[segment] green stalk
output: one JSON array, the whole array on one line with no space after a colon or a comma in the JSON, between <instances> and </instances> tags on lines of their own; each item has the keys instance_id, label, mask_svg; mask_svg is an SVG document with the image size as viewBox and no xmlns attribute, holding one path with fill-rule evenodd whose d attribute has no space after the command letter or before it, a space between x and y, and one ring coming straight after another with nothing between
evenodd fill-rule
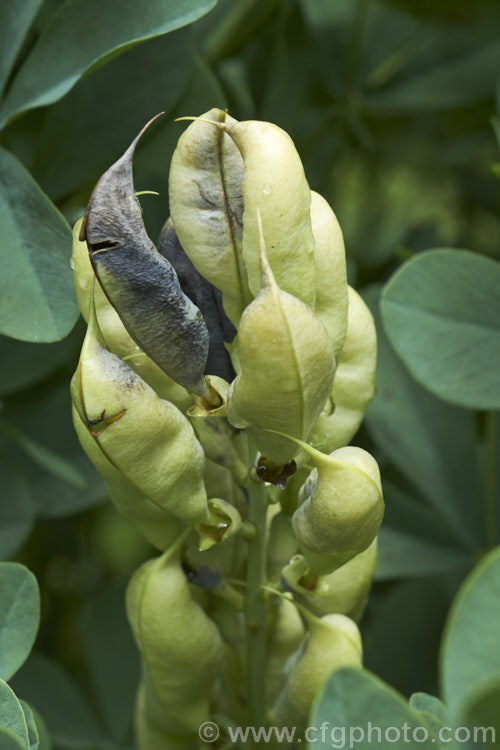
<instances>
[{"instance_id":1,"label":"green stalk","mask_svg":"<svg viewBox=\"0 0 500 750\"><path fill-rule=\"evenodd\" d=\"M249 498L248 520L252 522L258 530L257 534L248 544L247 573L247 595L245 615L246 629L246 686L249 723L256 727L265 725L266 721L265 666L266 662L266 621L267 609L262 587L266 584L266 531L267 497L265 485L262 481L249 479L247 486Z\"/></svg>"}]
</instances>

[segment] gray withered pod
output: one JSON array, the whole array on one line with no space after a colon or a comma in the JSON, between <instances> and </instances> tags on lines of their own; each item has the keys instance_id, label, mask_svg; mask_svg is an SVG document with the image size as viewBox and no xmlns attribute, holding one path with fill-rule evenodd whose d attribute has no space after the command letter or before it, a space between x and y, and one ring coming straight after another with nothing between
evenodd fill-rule
<instances>
[{"instance_id":1,"label":"gray withered pod","mask_svg":"<svg viewBox=\"0 0 500 750\"><path fill-rule=\"evenodd\" d=\"M208 354L209 334L200 310L183 292L174 269L170 262L160 254L148 236L143 222L141 208L134 191L132 164L135 148L148 123L121 157L106 171L97 184L89 201L80 233L80 239L86 241L94 271L107 297L118 313L124 325L139 347L169 376L192 392L202 396L206 393L204 374Z\"/></svg>"}]
</instances>

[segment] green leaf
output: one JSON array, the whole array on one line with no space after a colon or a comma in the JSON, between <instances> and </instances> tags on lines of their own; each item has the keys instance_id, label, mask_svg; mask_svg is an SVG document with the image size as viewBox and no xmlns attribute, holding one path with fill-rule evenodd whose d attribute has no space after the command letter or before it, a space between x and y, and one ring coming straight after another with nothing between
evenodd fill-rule
<instances>
[{"instance_id":1,"label":"green leaf","mask_svg":"<svg viewBox=\"0 0 500 750\"><path fill-rule=\"evenodd\" d=\"M44 0L10 0L0 4L0 97L3 92L4 87L17 56L33 20Z\"/></svg>"},{"instance_id":2,"label":"green leaf","mask_svg":"<svg viewBox=\"0 0 500 750\"><path fill-rule=\"evenodd\" d=\"M0 566L0 600L2 604L0 611L0 678L9 680L26 660L33 645L38 630L40 614L40 600L38 586L35 576L22 564L10 562L2 562Z\"/></svg>"},{"instance_id":3,"label":"green leaf","mask_svg":"<svg viewBox=\"0 0 500 750\"><path fill-rule=\"evenodd\" d=\"M471 412L453 407L436 398L414 381L391 347L381 323L378 305L380 295L377 287L370 287L363 295L375 318L378 340L377 379L377 395L367 411L366 420L375 443L383 454L418 489L420 493L444 518L457 546L473 551L484 543L483 491L480 483L476 458L476 428L474 416Z\"/></svg>"},{"instance_id":4,"label":"green leaf","mask_svg":"<svg viewBox=\"0 0 500 750\"><path fill-rule=\"evenodd\" d=\"M110 735L116 743L122 744L131 731L137 686L140 676L140 662L127 618L125 607L125 587L119 582L115 582L104 590L90 605L83 633L85 654L90 678L99 709Z\"/></svg>"},{"instance_id":5,"label":"green leaf","mask_svg":"<svg viewBox=\"0 0 500 750\"><path fill-rule=\"evenodd\" d=\"M15 735L7 729L0 727L0 750L27 750L27 746Z\"/></svg>"},{"instance_id":6,"label":"green leaf","mask_svg":"<svg viewBox=\"0 0 500 750\"><path fill-rule=\"evenodd\" d=\"M37 709L43 716L56 747L60 746L68 750L95 750L106 744L106 738L97 718L80 688L60 665L47 657L34 653L23 668L16 676L13 682L16 692Z\"/></svg>"},{"instance_id":7,"label":"green leaf","mask_svg":"<svg viewBox=\"0 0 500 750\"><path fill-rule=\"evenodd\" d=\"M2 367L0 373L0 395L4 396L21 390L43 379L60 367L74 354L81 341L81 331L77 327L70 335L60 342L49 344L38 344L19 341L8 337L0 336L0 358L2 362Z\"/></svg>"},{"instance_id":8,"label":"green leaf","mask_svg":"<svg viewBox=\"0 0 500 750\"><path fill-rule=\"evenodd\" d=\"M471 742L466 746L470 748L498 748L498 741L494 740L500 736L500 715L499 711L500 701L500 676L497 676L479 687L472 690L460 714L460 722L470 727L477 742Z\"/></svg>"},{"instance_id":9,"label":"green leaf","mask_svg":"<svg viewBox=\"0 0 500 750\"><path fill-rule=\"evenodd\" d=\"M430 728L419 714L410 708L404 698L374 675L367 671L344 668L335 672L327 682L317 700L313 709L310 725L318 728L314 738L319 740L310 746L319 749L354 746L360 750L369 750L375 744L386 747L393 743L398 747L420 748L427 750L437 747L429 735L423 742L425 730L430 734ZM331 729L323 739L320 730L323 724ZM342 730L347 734L342 737ZM344 739L344 744L338 744Z\"/></svg>"},{"instance_id":10,"label":"green leaf","mask_svg":"<svg viewBox=\"0 0 500 750\"><path fill-rule=\"evenodd\" d=\"M20 746L29 750L28 731L22 706L21 705L12 689L2 680L0 680L0 749L2 746L2 740L1 729L5 730L19 741Z\"/></svg>"},{"instance_id":11,"label":"green leaf","mask_svg":"<svg viewBox=\"0 0 500 750\"><path fill-rule=\"evenodd\" d=\"M500 637L498 626L500 619L500 548L496 548L480 562L464 583L455 600L448 619L441 652L441 671L444 699L453 717L457 717L473 692L481 689L491 680L500 680Z\"/></svg>"},{"instance_id":12,"label":"green leaf","mask_svg":"<svg viewBox=\"0 0 500 750\"><path fill-rule=\"evenodd\" d=\"M71 231L63 218L20 163L11 154L0 148L0 223L2 227L0 242L0 263L2 270L0 285L0 333L26 341L50 342L64 338L73 326L78 316L78 310L69 260L71 252Z\"/></svg>"},{"instance_id":13,"label":"green leaf","mask_svg":"<svg viewBox=\"0 0 500 750\"><path fill-rule=\"evenodd\" d=\"M52 103L63 97L88 70L144 40L161 35L190 23L209 11L215 4L216 0L154 0L139 6L135 0L122 0L118 13L115 0L67 0L54 14L42 33L15 79L0 113L4 124L14 115L26 110Z\"/></svg>"},{"instance_id":14,"label":"green leaf","mask_svg":"<svg viewBox=\"0 0 500 750\"><path fill-rule=\"evenodd\" d=\"M38 750L53 750L52 742L46 725L44 720L38 711L32 706L30 706L31 712L35 720L36 728L38 733L39 739L39 743Z\"/></svg>"},{"instance_id":15,"label":"green leaf","mask_svg":"<svg viewBox=\"0 0 500 750\"><path fill-rule=\"evenodd\" d=\"M24 477L13 469L6 461L0 461L0 473L2 484L2 492L0 498L0 560L5 560L13 556L24 542L32 530L34 522L34 509L31 494L28 483Z\"/></svg>"},{"instance_id":16,"label":"green leaf","mask_svg":"<svg viewBox=\"0 0 500 750\"><path fill-rule=\"evenodd\" d=\"M458 545L442 515L434 509L430 508L417 498L408 494L389 480L384 478L383 485L386 510L382 527L379 533L378 556L376 580L392 580L401 578L433 575L455 570L466 571L473 567L475 560L474 553L466 551Z\"/></svg>"},{"instance_id":17,"label":"green leaf","mask_svg":"<svg viewBox=\"0 0 500 750\"><path fill-rule=\"evenodd\" d=\"M169 114L188 84L192 68L194 51L190 32L186 30L179 30L163 38L154 39L139 47L128 51L93 74L81 80L69 94L48 110L37 146L37 155L34 174L44 189L57 199L69 194L87 183L95 183L101 175L122 153L150 116L164 110L168 116L159 119L152 131L145 136L144 145L158 135L158 131L168 130L179 136L180 130ZM171 151L155 151L156 168L167 178ZM162 195L163 221L167 218L168 208ZM122 95L125 82L127 95ZM100 114L96 120L95 111Z\"/></svg>"},{"instance_id":18,"label":"green leaf","mask_svg":"<svg viewBox=\"0 0 500 750\"><path fill-rule=\"evenodd\" d=\"M427 388L442 399L461 406L478 409L500 409L500 285L500 264L488 258L465 251L440 249L421 253L402 266L386 286L382 295L381 309L384 325L393 346L414 377Z\"/></svg>"},{"instance_id":19,"label":"green leaf","mask_svg":"<svg viewBox=\"0 0 500 750\"><path fill-rule=\"evenodd\" d=\"M5 433L25 451L35 463L48 472L79 489L83 489L87 486L85 479L75 466L43 445L36 442L16 428L0 419L0 429Z\"/></svg>"},{"instance_id":20,"label":"green leaf","mask_svg":"<svg viewBox=\"0 0 500 750\"><path fill-rule=\"evenodd\" d=\"M34 715L30 706L23 701L20 701L21 706L23 711L28 735L28 744L30 750L38 750L39 746L39 735Z\"/></svg>"}]
</instances>

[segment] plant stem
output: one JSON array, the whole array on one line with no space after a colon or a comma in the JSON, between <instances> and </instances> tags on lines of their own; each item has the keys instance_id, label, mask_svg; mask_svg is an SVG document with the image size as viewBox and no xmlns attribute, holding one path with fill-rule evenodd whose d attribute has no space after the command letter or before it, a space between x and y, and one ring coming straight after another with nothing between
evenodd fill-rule
<instances>
[{"instance_id":1,"label":"plant stem","mask_svg":"<svg viewBox=\"0 0 500 750\"><path fill-rule=\"evenodd\" d=\"M497 497L498 487L497 464L498 445L497 412L491 411L486 414L486 510L485 514L486 526L486 537L489 550L497 544Z\"/></svg>"},{"instance_id":2,"label":"plant stem","mask_svg":"<svg viewBox=\"0 0 500 750\"><path fill-rule=\"evenodd\" d=\"M265 725L266 709L265 680L264 680L266 657L266 620L267 608L262 588L266 582L266 531L267 497L265 485L262 481L248 480L249 505L248 519L257 527L258 533L248 544L247 573L247 598L245 614L246 628L246 682L249 723L256 727Z\"/></svg>"}]
</instances>

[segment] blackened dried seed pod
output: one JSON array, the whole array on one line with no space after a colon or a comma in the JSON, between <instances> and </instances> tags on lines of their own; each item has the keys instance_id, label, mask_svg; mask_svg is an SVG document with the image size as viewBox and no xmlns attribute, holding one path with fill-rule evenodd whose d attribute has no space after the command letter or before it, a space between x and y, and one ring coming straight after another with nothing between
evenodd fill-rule
<instances>
[{"instance_id":1,"label":"blackened dried seed pod","mask_svg":"<svg viewBox=\"0 0 500 750\"><path fill-rule=\"evenodd\" d=\"M237 331L224 312L222 301L222 292L215 287L199 273L182 247L171 219L169 218L163 227L158 242L158 250L173 266L177 274L182 290L200 310L208 329L209 337L209 346L208 357L205 370L207 374L216 375L229 382L234 379L235 374L228 351L224 346L224 342L231 343Z\"/></svg>"},{"instance_id":2,"label":"blackened dried seed pod","mask_svg":"<svg viewBox=\"0 0 500 750\"><path fill-rule=\"evenodd\" d=\"M206 388L203 376L208 355L209 335L200 310L183 292L174 269L168 260L160 254L148 236L143 222L141 208L134 192L132 162L136 146L148 123L119 160L108 169L98 182L89 201L79 239L86 240L95 273L105 293L132 337L140 347L170 377L194 393L204 395Z\"/></svg>"}]
</instances>

